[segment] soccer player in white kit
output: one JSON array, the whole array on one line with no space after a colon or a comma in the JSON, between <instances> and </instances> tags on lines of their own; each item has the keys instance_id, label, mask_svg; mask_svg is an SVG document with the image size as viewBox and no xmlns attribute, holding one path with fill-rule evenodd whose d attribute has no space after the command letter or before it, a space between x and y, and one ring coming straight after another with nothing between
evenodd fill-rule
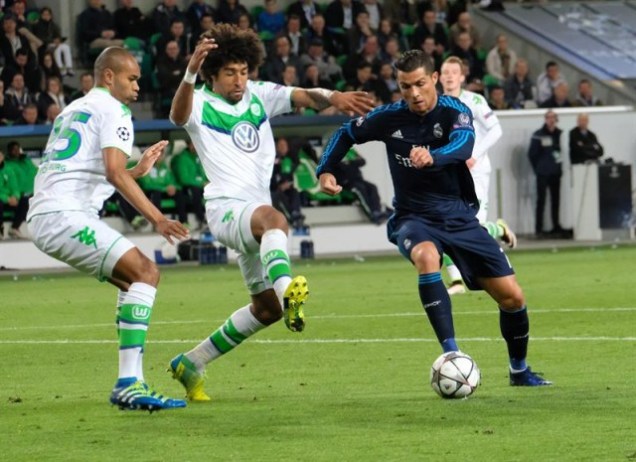
<instances>
[{"instance_id":1,"label":"soccer player in white kit","mask_svg":"<svg viewBox=\"0 0 636 462\"><path fill-rule=\"evenodd\" d=\"M132 149L134 134L129 104L138 97L140 72L136 59L121 47L111 47L104 50L95 61L95 87L85 96L68 105L55 120L35 181L35 188L27 218L29 231L36 246L45 253L103 281L107 281L119 288L117 308L117 324L119 339L119 375L110 397L111 403L127 410L155 410L185 407L185 401L165 398L151 389L144 381L142 364L143 350L159 278L159 270L134 244L100 220L98 214L104 202L116 189L169 241L187 237L188 231L181 223L167 219L145 196L134 179L148 173L168 142L162 141L151 146L134 168L127 170L126 165Z\"/></svg>"},{"instance_id":2,"label":"soccer player in white kit","mask_svg":"<svg viewBox=\"0 0 636 462\"><path fill-rule=\"evenodd\" d=\"M209 362L229 352L253 334L283 318L290 331L300 332L304 327L303 306L308 296L307 281L303 276L292 277L290 261L287 251L288 224L284 215L272 207L269 186L275 158L275 144L270 122L271 117L292 111L293 107L310 107L320 110L332 105L342 111L362 114L372 109L374 103L365 92L340 92L321 89L305 89L248 80L248 74L261 64L263 46L255 32L240 30L230 24L218 24L203 35L190 60L186 74L173 99L170 116L174 124L185 127L195 146L209 181L204 191L207 218L212 234L223 244L237 251L239 265L251 298L250 303L232 313L225 323L193 349L177 356L170 362L169 371L185 387L187 398L193 401L206 401L210 399L203 389L204 369ZM198 72L205 82L203 87L195 90L194 84Z\"/></svg>"},{"instance_id":3,"label":"soccer player in white kit","mask_svg":"<svg viewBox=\"0 0 636 462\"><path fill-rule=\"evenodd\" d=\"M475 143L472 156L467 162L475 185L475 190L480 206L477 215L478 220L491 236L502 240L511 248L515 247L517 242L516 235L502 218L494 222L487 221L491 167L488 151L502 136L502 130L498 119L482 95L462 89L462 85L465 78L463 71L463 63L458 57L452 56L445 60L441 67L440 82L443 88L444 94L456 97L471 109L475 131ZM449 257L444 254L444 262L451 280L448 290L451 295L466 292L460 272Z\"/></svg>"}]
</instances>

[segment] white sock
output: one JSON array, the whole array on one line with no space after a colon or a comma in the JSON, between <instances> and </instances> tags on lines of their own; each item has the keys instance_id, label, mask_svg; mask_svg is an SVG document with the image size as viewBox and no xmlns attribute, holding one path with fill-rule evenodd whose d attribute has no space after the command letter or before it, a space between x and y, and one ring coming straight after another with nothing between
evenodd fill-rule
<instances>
[{"instance_id":1,"label":"white sock","mask_svg":"<svg viewBox=\"0 0 636 462\"><path fill-rule=\"evenodd\" d=\"M446 268L449 276L452 282L458 281L462 281L462 277L461 273L457 267L456 265L449 265L447 264Z\"/></svg>"}]
</instances>

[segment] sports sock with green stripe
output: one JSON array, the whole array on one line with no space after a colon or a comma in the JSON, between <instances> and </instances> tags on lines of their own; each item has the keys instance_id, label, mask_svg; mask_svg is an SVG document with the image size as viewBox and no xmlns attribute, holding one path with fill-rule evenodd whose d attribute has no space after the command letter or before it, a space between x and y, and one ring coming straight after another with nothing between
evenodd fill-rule
<instances>
[{"instance_id":1,"label":"sports sock with green stripe","mask_svg":"<svg viewBox=\"0 0 636 462\"><path fill-rule=\"evenodd\" d=\"M199 370L204 369L206 364L222 355L227 353L239 345L246 339L262 329L266 326L258 321L251 312L251 304L237 310L215 331L206 339L197 346L185 354L188 359L194 363Z\"/></svg>"},{"instance_id":2,"label":"sports sock with green stripe","mask_svg":"<svg viewBox=\"0 0 636 462\"><path fill-rule=\"evenodd\" d=\"M289 256L287 252L287 236L281 229L273 229L265 232L262 237L260 247L261 262L272 285L282 307L284 306L283 302L284 294L291 281L291 266Z\"/></svg>"},{"instance_id":3,"label":"sports sock with green stripe","mask_svg":"<svg viewBox=\"0 0 636 462\"><path fill-rule=\"evenodd\" d=\"M481 226L486 229L486 230L490 236L496 239L500 239L503 237L504 231L502 227L496 223L494 222L486 221L488 222L481 223Z\"/></svg>"},{"instance_id":4,"label":"sports sock with green stripe","mask_svg":"<svg viewBox=\"0 0 636 462\"><path fill-rule=\"evenodd\" d=\"M129 289L124 296L119 311L118 321L119 335L119 378L135 377L139 380L143 380L143 374L139 377L142 366L142 358L146 337L156 293L156 288L147 284L138 282L130 285Z\"/></svg>"}]
</instances>

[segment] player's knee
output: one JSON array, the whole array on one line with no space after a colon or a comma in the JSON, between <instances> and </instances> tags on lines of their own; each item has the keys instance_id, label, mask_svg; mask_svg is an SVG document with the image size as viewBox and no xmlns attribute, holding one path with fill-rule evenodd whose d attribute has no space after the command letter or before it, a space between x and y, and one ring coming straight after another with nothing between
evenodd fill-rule
<instances>
[{"instance_id":1,"label":"player's knee","mask_svg":"<svg viewBox=\"0 0 636 462\"><path fill-rule=\"evenodd\" d=\"M422 243L413 248L410 255L415 266L421 274L439 271L440 267L440 256L435 246L430 243Z\"/></svg>"},{"instance_id":2,"label":"player's knee","mask_svg":"<svg viewBox=\"0 0 636 462\"><path fill-rule=\"evenodd\" d=\"M146 258L144 258L138 267L135 275L134 276L135 282L142 282L157 288L160 278L160 273L158 268L156 264L150 260Z\"/></svg>"},{"instance_id":3,"label":"player's knee","mask_svg":"<svg viewBox=\"0 0 636 462\"><path fill-rule=\"evenodd\" d=\"M253 298L252 302L254 315L258 320L260 322L265 325L269 325L279 321L282 317L282 310L276 298L267 297L267 299Z\"/></svg>"},{"instance_id":4,"label":"player's knee","mask_svg":"<svg viewBox=\"0 0 636 462\"><path fill-rule=\"evenodd\" d=\"M516 287L512 288L511 290L507 291L499 302L501 309L508 311L513 311L517 310L525 305L525 298L521 289L517 284Z\"/></svg>"}]
</instances>

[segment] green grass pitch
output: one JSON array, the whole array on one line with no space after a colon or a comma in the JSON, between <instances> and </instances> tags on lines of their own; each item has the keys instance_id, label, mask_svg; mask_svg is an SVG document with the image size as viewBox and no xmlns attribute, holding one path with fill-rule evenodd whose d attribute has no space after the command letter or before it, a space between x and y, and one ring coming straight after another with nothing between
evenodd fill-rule
<instances>
[{"instance_id":1,"label":"green grass pitch","mask_svg":"<svg viewBox=\"0 0 636 462\"><path fill-rule=\"evenodd\" d=\"M306 309L307 327L303 334L290 333L281 322L254 336L234 351L209 366L207 389L214 401L180 410L154 413L122 412L107 403L116 375L117 346L113 324L116 289L76 273L0 278L0 347L2 374L0 381L0 460L13 461L478 461L635 461L636 455L636 246L509 253L526 295L531 317L530 364L556 384L539 390L509 387L505 343L500 339L497 308L482 291L452 298L459 346L476 360L482 371L482 384L468 400L441 400L428 385L429 367L440 352L417 296L417 275L407 261L397 257L306 261L295 262L294 273L307 275L311 295ZM180 396L183 392L165 371L168 360L206 337L234 310L249 300L235 265L224 266L164 268L145 355L145 379L163 394Z\"/></svg>"}]
</instances>

